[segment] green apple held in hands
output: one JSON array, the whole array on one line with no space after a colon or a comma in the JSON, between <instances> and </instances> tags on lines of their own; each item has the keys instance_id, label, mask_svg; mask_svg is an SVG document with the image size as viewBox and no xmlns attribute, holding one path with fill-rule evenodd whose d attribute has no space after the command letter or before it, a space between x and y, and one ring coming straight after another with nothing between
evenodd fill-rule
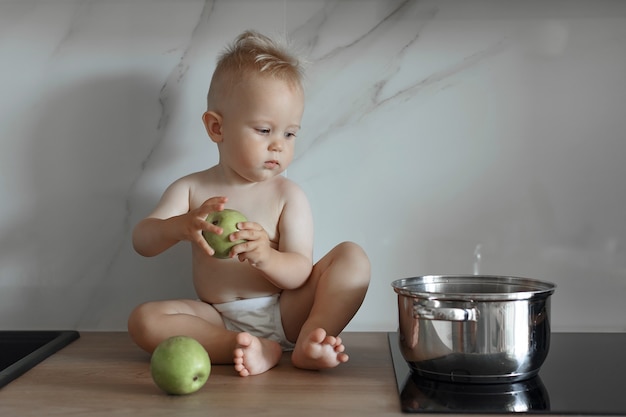
<instances>
[{"instance_id":1,"label":"green apple held in hands","mask_svg":"<svg viewBox=\"0 0 626 417\"><path fill-rule=\"evenodd\" d=\"M223 259L228 258L231 248L236 245L245 242L245 240L230 241L229 238L230 234L238 230L237 227L237 223L242 222L246 222L247 218L241 213L232 209L224 209L223 211L213 212L207 216L206 221L222 228L224 232L220 235L207 231L203 231L203 235L207 242L215 251L214 257Z\"/></svg>"},{"instance_id":2,"label":"green apple held in hands","mask_svg":"<svg viewBox=\"0 0 626 417\"><path fill-rule=\"evenodd\" d=\"M153 352L150 365L151 375L156 385L168 394L180 395L193 393L198 390L206 383L211 371L211 363L208 354L202 345L193 338L185 336L173 336L161 342Z\"/></svg>"}]
</instances>

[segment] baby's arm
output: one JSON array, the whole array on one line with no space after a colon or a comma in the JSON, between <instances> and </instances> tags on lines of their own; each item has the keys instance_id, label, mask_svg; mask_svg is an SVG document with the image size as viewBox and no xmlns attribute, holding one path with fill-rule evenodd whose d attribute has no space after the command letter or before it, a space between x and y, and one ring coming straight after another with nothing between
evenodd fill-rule
<instances>
[{"instance_id":1,"label":"baby's arm","mask_svg":"<svg viewBox=\"0 0 626 417\"><path fill-rule=\"evenodd\" d=\"M147 217L138 223L133 230L133 246L138 253L144 256L156 256L180 241L187 240L200 245L210 256L214 253L201 234L202 230L207 230L219 232L219 228L205 221L207 215L213 211L222 210L226 201L226 197L215 197L208 200L196 209L190 211L189 198L189 186L187 179L183 178L175 182L166 190L154 211Z\"/></svg>"},{"instance_id":2,"label":"baby's arm","mask_svg":"<svg viewBox=\"0 0 626 417\"><path fill-rule=\"evenodd\" d=\"M306 282L312 270L313 238L313 223L311 211L307 198L303 191L294 184L289 184L283 196L285 201L278 225L279 236L278 249L271 249L267 234L260 225L251 222L245 223L241 231L233 233L232 240L247 238L248 242L238 245L233 248L240 261L247 261L254 267L262 271L268 280L278 287L284 289L296 289Z\"/></svg>"}]
</instances>

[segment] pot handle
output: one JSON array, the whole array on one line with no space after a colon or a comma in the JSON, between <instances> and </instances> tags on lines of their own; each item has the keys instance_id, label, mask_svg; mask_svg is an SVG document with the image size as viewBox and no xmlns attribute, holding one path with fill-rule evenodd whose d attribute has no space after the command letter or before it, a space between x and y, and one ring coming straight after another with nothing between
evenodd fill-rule
<instances>
[{"instance_id":1,"label":"pot handle","mask_svg":"<svg viewBox=\"0 0 626 417\"><path fill-rule=\"evenodd\" d=\"M426 306L416 303L414 306L414 319L438 320L462 322L467 321L477 321L478 317L478 310L475 308L455 308L433 307Z\"/></svg>"}]
</instances>

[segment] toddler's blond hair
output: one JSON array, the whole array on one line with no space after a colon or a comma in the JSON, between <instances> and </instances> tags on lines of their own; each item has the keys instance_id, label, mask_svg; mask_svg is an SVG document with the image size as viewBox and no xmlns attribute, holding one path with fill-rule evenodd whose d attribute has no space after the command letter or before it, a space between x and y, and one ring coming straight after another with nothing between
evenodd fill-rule
<instances>
[{"instance_id":1,"label":"toddler's blond hair","mask_svg":"<svg viewBox=\"0 0 626 417\"><path fill-rule=\"evenodd\" d=\"M289 50L286 40L274 40L256 31L248 30L239 35L234 42L225 49L219 57L211 82L207 98L207 110L214 110L221 95L227 94L236 83L251 74L264 75L283 80L298 88L302 88L304 69L302 60L297 57L295 53Z\"/></svg>"}]
</instances>

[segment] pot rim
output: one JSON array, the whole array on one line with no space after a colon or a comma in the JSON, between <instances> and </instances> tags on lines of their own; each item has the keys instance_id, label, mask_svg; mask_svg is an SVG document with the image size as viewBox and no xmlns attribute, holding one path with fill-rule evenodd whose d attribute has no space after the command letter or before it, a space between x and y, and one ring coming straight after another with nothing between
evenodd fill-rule
<instances>
[{"instance_id":1,"label":"pot rim","mask_svg":"<svg viewBox=\"0 0 626 417\"><path fill-rule=\"evenodd\" d=\"M523 300L540 297L546 298L555 292L556 285L550 282L523 277L494 275L460 275L427 275L394 280L391 284L395 292L401 295L417 298L458 301L490 301ZM444 291L429 291L425 287L429 285L444 285L446 284L453 285L457 284L472 285L491 285L494 289L488 292L478 291L474 292ZM508 286L516 289L507 291L503 288Z\"/></svg>"}]
</instances>

